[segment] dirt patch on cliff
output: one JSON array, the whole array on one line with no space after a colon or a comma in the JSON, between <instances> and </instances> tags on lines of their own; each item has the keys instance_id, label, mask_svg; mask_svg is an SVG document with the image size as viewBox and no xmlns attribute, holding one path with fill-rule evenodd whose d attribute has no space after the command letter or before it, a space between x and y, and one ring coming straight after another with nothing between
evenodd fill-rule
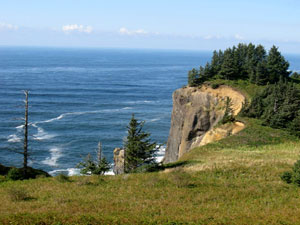
<instances>
[{"instance_id":1,"label":"dirt patch on cliff","mask_svg":"<svg viewBox=\"0 0 300 225\"><path fill-rule=\"evenodd\" d=\"M203 92L205 92L209 93L214 96L225 100L228 96L231 99L232 103L232 108L235 116L236 115L241 111L241 110L245 101L245 97L243 94L236 90L231 87L224 85L219 86L218 88L214 89L209 86L203 85L200 90Z\"/></svg>"}]
</instances>

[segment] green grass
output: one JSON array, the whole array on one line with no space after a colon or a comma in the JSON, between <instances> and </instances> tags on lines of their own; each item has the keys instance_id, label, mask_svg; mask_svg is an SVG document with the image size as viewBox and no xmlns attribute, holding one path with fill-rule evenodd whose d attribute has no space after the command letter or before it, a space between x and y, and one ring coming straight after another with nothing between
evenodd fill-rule
<instances>
[{"instance_id":1,"label":"green grass","mask_svg":"<svg viewBox=\"0 0 300 225\"><path fill-rule=\"evenodd\" d=\"M165 171L142 174L136 174L100 177L96 176L86 177L71 177L69 182L62 182L56 178L41 178L33 180L0 182L0 224L300 224L300 189L294 185L289 185L280 180L280 175L285 171L291 169L294 162L299 158L300 148L300 141L284 131L261 126L258 120L240 118L246 123L247 127L236 135L208 145L194 149L188 153L178 162L170 165ZM12 198L12 190L23 190L29 198L21 198L16 201Z\"/></svg>"},{"instance_id":2,"label":"green grass","mask_svg":"<svg viewBox=\"0 0 300 225\"><path fill-rule=\"evenodd\" d=\"M205 83L216 87L220 85L227 85L232 87L236 89L246 96L246 97L251 99L256 93L264 89L265 86L261 86L248 82L250 81L242 80L227 80L219 79L215 79L210 81L205 82Z\"/></svg>"}]
</instances>

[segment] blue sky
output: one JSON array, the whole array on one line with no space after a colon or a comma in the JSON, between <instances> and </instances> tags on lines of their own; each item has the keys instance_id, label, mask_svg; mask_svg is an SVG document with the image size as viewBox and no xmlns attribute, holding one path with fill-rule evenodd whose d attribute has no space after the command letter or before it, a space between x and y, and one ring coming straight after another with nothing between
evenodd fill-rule
<instances>
[{"instance_id":1,"label":"blue sky","mask_svg":"<svg viewBox=\"0 0 300 225\"><path fill-rule=\"evenodd\" d=\"M0 46L51 46L74 47L107 47L169 49L178 49L211 50L229 47L240 42L246 43L250 42L263 44L268 48L274 44L280 47L281 51L285 52L300 53L300 1L296 0L254 0L250 1L236 0L148 0L25 0L0 0Z\"/></svg>"}]
</instances>

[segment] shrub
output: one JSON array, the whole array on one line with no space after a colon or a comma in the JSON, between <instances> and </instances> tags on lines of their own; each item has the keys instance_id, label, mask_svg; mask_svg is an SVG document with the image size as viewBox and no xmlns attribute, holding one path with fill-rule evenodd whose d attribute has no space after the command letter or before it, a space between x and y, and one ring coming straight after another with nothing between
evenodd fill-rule
<instances>
[{"instance_id":1,"label":"shrub","mask_svg":"<svg viewBox=\"0 0 300 225\"><path fill-rule=\"evenodd\" d=\"M214 83L212 84L211 85L212 89L216 89L221 85Z\"/></svg>"},{"instance_id":2,"label":"shrub","mask_svg":"<svg viewBox=\"0 0 300 225\"><path fill-rule=\"evenodd\" d=\"M228 97L227 96L225 103L225 110L224 115L221 121L220 122L221 124L225 124L229 122L234 122L235 120L233 113L232 104L233 106L232 100Z\"/></svg>"},{"instance_id":3,"label":"shrub","mask_svg":"<svg viewBox=\"0 0 300 225\"><path fill-rule=\"evenodd\" d=\"M70 178L68 178L70 177L64 174L58 174L60 175L56 176L56 180L63 183L66 182L71 182Z\"/></svg>"},{"instance_id":4,"label":"shrub","mask_svg":"<svg viewBox=\"0 0 300 225\"><path fill-rule=\"evenodd\" d=\"M287 171L282 174L281 177L282 180L289 184L291 183L295 184L300 187L300 160L298 160L294 165L292 171Z\"/></svg>"},{"instance_id":5,"label":"shrub","mask_svg":"<svg viewBox=\"0 0 300 225\"><path fill-rule=\"evenodd\" d=\"M0 164L0 175L7 175L7 174L11 168L12 167L7 167Z\"/></svg>"},{"instance_id":6,"label":"shrub","mask_svg":"<svg viewBox=\"0 0 300 225\"><path fill-rule=\"evenodd\" d=\"M25 178L24 172L21 170L17 168L11 168L8 173L7 176L8 179L11 180L24 180Z\"/></svg>"},{"instance_id":7,"label":"shrub","mask_svg":"<svg viewBox=\"0 0 300 225\"><path fill-rule=\"evenodd\" d=\"M292 183L292 173L288 171L284 172L281 176L281 179L287 183L290 184L288 183Z\"/></svg>"},{"instance_id":8,"label":"shrub","mask_svg":"<svg viewBox=\"0 0 300 225\"><path fill-rule=\"evenodd\" d=\"M294 173L292 177L292 183L293 183L300 187L300 171L299 171L295 173Z\"/></svg>"}]
</instances>

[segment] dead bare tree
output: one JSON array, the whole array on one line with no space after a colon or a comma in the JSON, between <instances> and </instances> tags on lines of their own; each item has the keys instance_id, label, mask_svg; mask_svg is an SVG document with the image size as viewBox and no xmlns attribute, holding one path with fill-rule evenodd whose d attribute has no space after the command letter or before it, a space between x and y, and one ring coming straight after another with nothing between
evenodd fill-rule
<instances>
[{"instance_id":1,"label":"dead bare tree","mask_svg":"<svg viewBox=\"0 0 300 225\"><path fill-rule=\"evenodd\" d=\"M24 139L23 156L23 160L24 158L23 164L24 172L26 176L28 161L28 93L30 93L26 90L24 91L25 97L25 109L24 126Z\"/></svg>"}]
</instances>

